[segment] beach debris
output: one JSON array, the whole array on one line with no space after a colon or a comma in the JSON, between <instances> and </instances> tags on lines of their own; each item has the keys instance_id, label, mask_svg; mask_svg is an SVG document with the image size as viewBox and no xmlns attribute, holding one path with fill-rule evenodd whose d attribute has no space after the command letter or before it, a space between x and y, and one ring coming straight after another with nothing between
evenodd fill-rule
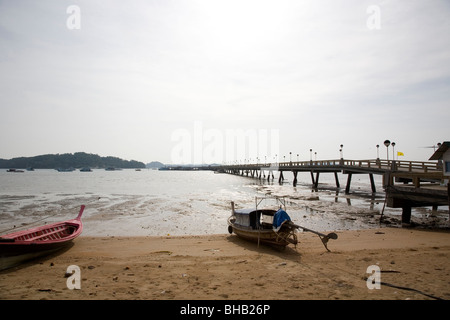
<instances>
[{"instance_id":1,"label":"beach debris","mask_svg":"<svg viewBox=\"0 0 450 320\"><path fill-rule=\"evenodd\" d=\"M283 266L287 265L287 262L281 262L283 263L279 263L278 266Z\"/></svg>"},{"instance_id":2,"label":"beach debris","mask_svg":"<svg viewBox=\"0 0 450 320\"><path fill-rule=\"evenodd\" d=\"M170 255L174 252L166 250L162 250L160 251L154 251L150 253L153 254L166 254Z\"/></svg>"},{"instance_id":3,"label":"beach debris","mask_svg":"<svg viewBox=\"0 0 450 320\"><path fill-rule=\"evenodd\" d=\"M95 266L91 265L89 265L88 268L89 269L91 270L95 268Z\"/></svg>"},{"instance_id":4,"label":"beach debris","mask_svg":"<svg viewBox=\"0 0 450 320\"><path fill-rule=\"evenodd\" d=\"M381 273L402 273L400 271L394 270L380 270Z\"/></svg>"}]
</instances>

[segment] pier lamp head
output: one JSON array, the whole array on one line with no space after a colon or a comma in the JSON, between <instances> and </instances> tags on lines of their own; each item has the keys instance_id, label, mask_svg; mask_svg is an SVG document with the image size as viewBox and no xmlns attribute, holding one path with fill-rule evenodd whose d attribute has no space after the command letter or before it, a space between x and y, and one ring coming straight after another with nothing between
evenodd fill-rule
<instances>
[{"instance_id":1,"label":"pier lamp head","mask_svg":"<svg viewBox=\"0 0 450 320\"><path fill-rule=\"evenodd\" d=\"M388 147L389 147L391 143L390 142L389 140L385 140L384 143L385 146Z\"/></svg>"}]
</instances>

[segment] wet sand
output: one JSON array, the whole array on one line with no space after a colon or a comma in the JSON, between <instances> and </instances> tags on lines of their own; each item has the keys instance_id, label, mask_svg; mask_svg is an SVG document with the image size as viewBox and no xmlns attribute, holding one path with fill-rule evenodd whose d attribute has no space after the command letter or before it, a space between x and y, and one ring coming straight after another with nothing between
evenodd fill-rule
<instances>
[{"instance_id":1,"label":"wet sand","mask_svg":"<svg viewBox=\"0 0 450 320\"><path fill-rule=\"evenodd\" d=\"M151 300L240 300L361 300L450 299L450 232L400 228L383 228L364 230L338 231L338 240L330 240L328 247L332 251L328 253L317 236L307 232L299 233L299 246L280 251L239 239L236 235L223 234L199 236L135 237L92 237L80 236L69 250L0 272L0 299L31 300L52 299L103 300L111 299L128 300L140 299ZM70 264L80 267L80 289L69 289L67 285L68 276L66 272ZM368 289L366 278L375 275L366 269L372 265L380 267L380 289Z\"/></svg>"}]
</instances>

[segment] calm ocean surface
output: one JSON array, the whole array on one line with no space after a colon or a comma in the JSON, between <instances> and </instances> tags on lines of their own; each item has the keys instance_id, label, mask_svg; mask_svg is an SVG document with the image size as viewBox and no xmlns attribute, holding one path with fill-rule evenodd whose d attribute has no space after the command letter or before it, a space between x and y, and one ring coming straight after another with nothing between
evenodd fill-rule
<instances>
[{"instance_id":1,"label":"calm ocean surface","mask_svg":"<svg viewBox=\"0 0 450 320\"><path fill-rule=\"evenodd\" d=\"M266 193L286 197L288 213L297 224L320 231L375 228L379 226L379 217L383 208L384 198L380 176L374 176L378 193L372 195L368 175L353 176L351 194L344 195L346 175L340 175L341 190L336 190L333 174L322 174L318 191L312 190L309 173L299 174L299 184L293 188L291 174L285 174L286 181L281 186L275 176L275 182L260 181L256 179L226 174L216 174L210 171L161 171L144 169L137 171L129 169L116 171L96 169L92 172L44 170L26 171L22 173L10 173L0 168L0 235L17 229L74 218L82 204L86 205L83 217L84 228L83 235L90 236L198 235L227 233L227 219L231 213L230 202L234 201L238 208L255 206L255 197ZM428 208L413 209L413 219L435 223L448 218L448 208L433 212ZM399 225L401 209L385 208L384 213L393 226Z\"/></svg>"}]
</instances>

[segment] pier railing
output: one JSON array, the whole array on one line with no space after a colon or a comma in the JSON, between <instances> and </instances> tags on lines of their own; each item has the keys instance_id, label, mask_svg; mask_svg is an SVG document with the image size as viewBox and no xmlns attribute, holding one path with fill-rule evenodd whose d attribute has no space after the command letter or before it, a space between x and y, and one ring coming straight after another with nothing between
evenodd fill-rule
<instances>
[{"instance_id":1,"label":"pier railing","mask_svg":"<svg viewBox=\"0 0 450 320\"><path fill-rule=\"evenodd\" d=\"M290 161L289 162L269 163L261 163L225 165L221 167L228 168L239 168L243 169L258 168L262 169L267 168L272 168L276 167L280 170L311 169L312 167L319 168L353 169L357 168L366 169L378 169L381 171L394 171L413 172L424 173L441 171L442 169L437 162L415 161L384 160L380 159L357 160L345 159L333 159L331 160Z\"/></svg>"}]
</instances>

